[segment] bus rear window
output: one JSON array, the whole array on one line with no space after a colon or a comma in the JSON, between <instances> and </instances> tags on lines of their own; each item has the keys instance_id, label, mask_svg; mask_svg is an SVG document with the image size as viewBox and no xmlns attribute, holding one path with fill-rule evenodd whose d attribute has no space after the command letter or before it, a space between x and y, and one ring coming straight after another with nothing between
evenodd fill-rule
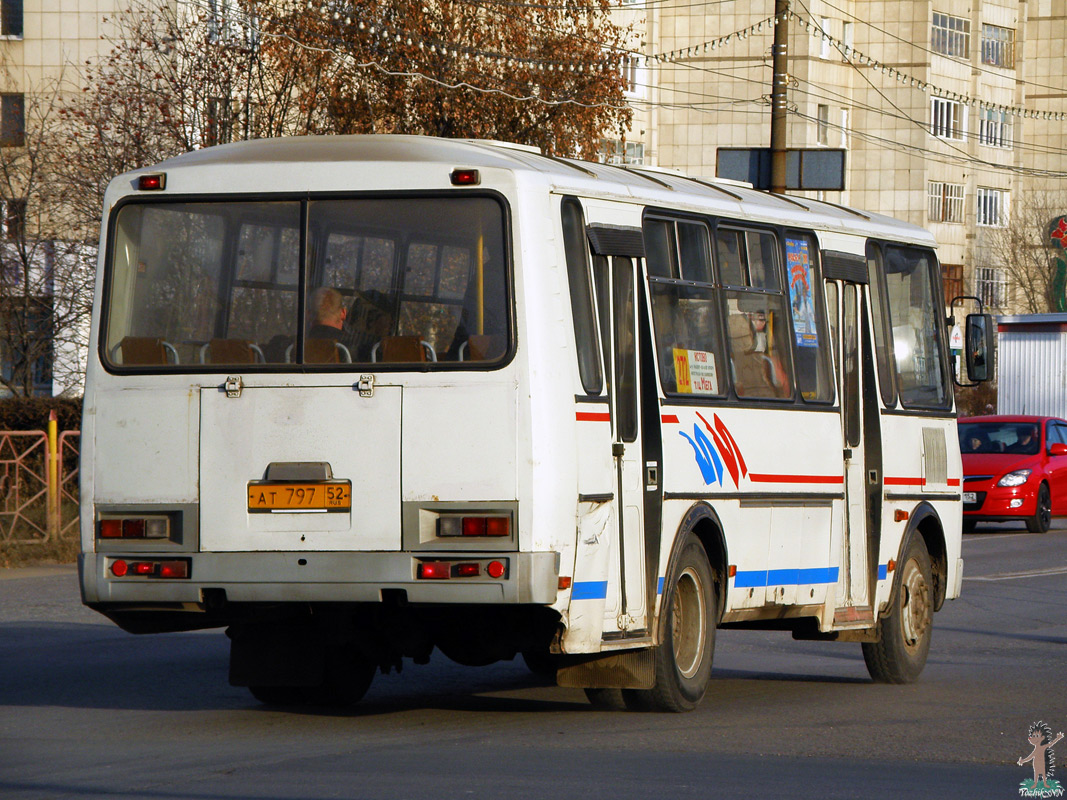
<instances>
[{"instance_id":1,"label":"bus rear window","mask_svg":"<svg viewBox=\"0 0 1067 800\"><path fill-rule=\"evenodd\" d=\"M360 199L259 202L133 203L123 206L114 217L102 355L111 366L190 371L243 365L359 365L385 368L500 361L508 351L508 291L502 207L489 197Z\"/></svg>"}]
</instances>

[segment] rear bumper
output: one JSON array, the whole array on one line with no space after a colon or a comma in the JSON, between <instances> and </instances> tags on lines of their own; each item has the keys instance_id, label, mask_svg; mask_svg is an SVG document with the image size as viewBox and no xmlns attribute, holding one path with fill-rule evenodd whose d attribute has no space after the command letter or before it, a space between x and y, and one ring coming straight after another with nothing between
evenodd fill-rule
<instances>
[{"instance_id":1,"label":"rear bumper","mask_svg":"<svg viewBox=\"0 0 1067 800\"><path fill-rule=\"evenodd\" d=\"M133 553L81 554L79 564L83 602L90 605L105 604L204 604L206 591L215 596L222 589L228 602L243 603L336 602L382 602L382 591L403 592L410 603L457 604L552 604L558 593L559 557L555 552L470 553L342 552ZM429 580L416 578L418 562L437 559L461 562L489 559L504 562L507 571L497 580L486 576ZM134 576L114 577L110 565L120 558L129 562L184 558L190 561L189 579L165 579Z\"/></svg>"}]
</instances>

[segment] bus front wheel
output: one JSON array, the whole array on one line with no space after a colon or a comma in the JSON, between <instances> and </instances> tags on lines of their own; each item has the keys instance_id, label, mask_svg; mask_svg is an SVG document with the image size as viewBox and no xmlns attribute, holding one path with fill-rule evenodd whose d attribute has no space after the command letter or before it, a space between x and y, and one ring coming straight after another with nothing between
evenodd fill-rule
<instances>
[{"instance_id":1,"label":"bus front wheel","mask_svg":"<svg viewBox=\"0 0 1067 800\"><path fill-rule=\"evenodd\" d=\"M674 574L664 598L665 634L655 653L656 683L651 690L627 690L624 694L627 706L632 709L641 708L658 711L682 712L694 709L704 697L711 675L718 605L717 589L704 547L693 534L688 534L675 566Z\"/></svg>"},{"instance_id":2,"label":"bus front wheel","mask_svg":"<svg viewBox=\"0 0 1067 800\"><path fill-rule=\"evenodd\" d=\"M932 638L932 618L934 601L931 560L924 542L916 533L910 541L899 569L891 611L879 621L880 633L879 641L862 645L864 659L871 677L877 682L899 684L915 682L925 666Z\"/></svg>"}]
</instances>

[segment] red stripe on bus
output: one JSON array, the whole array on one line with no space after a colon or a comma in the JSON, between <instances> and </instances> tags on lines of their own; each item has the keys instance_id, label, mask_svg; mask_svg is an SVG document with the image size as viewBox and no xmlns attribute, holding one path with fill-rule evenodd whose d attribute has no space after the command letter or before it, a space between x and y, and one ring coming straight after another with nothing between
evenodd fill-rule
<instances>
[{"instance_id":1,"label":"red stripe on bus","mask_svg":"<svg viewBox=\"0 0 1067 800\"><path fill-rule=\"evenodd\" d=\"M610 413L602 412L586 412L578 411L576 414L576 421L601 421L610 422Z\"/></svg>"},{"instance_id":2,"label":"red stripe on bus","mask_svg":"<svg viewBox=\"0 0 1067 800\"><path fill-rule=\"evenodd\" d=\"M961 483L960 479L948 479L947 481L947 485L950 486L960 486Z\"/></svg>"},{"instance_id":3,"label":"red stripe on bus","mask_svg":"<svg viewBox=\"0 0 1067 800\"><path fill-rule=\"evenodd\" d=\"M664 424L679 424L679 419L677 415L661 415L661 422Z\"/></svg>"},{"instance_id":4,"label":"red stripe on bus","mask_svg":"<svg viewBox=\"0 0 1067 800\"><path fill-rule=\"evenodd\" d=\"M844 476L791 475L777 474L765 474L749 473L749 477L752 482L763 483L803 483L826 484L844 484Z\"/></svg>"},{"instance_id":5,"label":"red stripe on bus","mask_svg":"<svg viewBox=\"0 0 1067 800\"><path fill-rule=\"evenodd\" d=\"M886 477L883 482L885 485L908 486L921 486L925 484L922 478L903 477Z\"/></svg>"}]
</instances>

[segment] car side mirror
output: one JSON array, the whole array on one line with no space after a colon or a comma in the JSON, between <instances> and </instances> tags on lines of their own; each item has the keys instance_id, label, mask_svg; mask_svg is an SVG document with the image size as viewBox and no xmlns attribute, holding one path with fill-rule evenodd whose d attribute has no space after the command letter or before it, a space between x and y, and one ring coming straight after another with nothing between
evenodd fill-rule
<instances>
[{"instance_id":1,"label":"car side mirror","mask_svg":"<svg viewBox=\"0 0 1067 800\"><path fill-rule=\"evenodd\" d=\"M994 341L995 331L992 316L987 314L969 314L966 319L965 350L967 378L973 382L981 382L989 380L992 376L991 372L994 347Z\"/></svg>"},{"instance_id":2,"label":"car side mirror","mask_svg":"<svg viewBox=\"0 0 1067 800\"><path fill-rule=\"evenodd\" d=\"M1061 443L1052 443L1048 449L1048 454L1051 456L1067 456L1067 444Z\"/></svg>"}]
</instances>

